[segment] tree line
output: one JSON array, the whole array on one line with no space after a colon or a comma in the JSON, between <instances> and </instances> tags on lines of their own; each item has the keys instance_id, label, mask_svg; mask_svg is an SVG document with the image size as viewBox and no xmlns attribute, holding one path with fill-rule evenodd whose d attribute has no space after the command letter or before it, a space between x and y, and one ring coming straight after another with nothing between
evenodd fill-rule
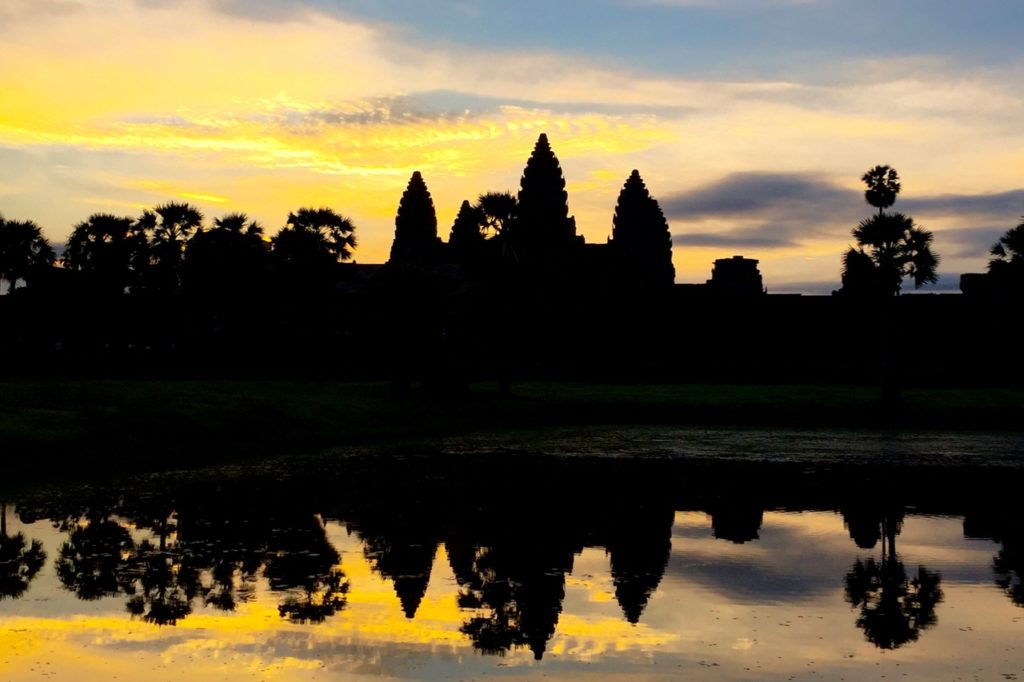
<instances>
[{"instance_id":1,"label":"tree line","mask_svg":"<svg viewBox=\"0 0 1024 682\"><path fill-rule=\"evenodd\" d=\"M200 374L234 365L247 375L266 374L269 364L324 376L392 376L402 386L411 378L459 383L467 376L498 376L504 387L510 375L593 374L605 371L665 378L683 376L671 359L682 351L697 362L685 373L692 378L757 377L774 367L790 378L841 379L849 374L831 358L859 352L867 345L895 356L899 329L934 315L921 303L875 306L876 320L848 308L865 302L896 301L906 280L918 287L936 281L939 261L931 234L909 216L891 210L902 187L897 171L884 165L865 172L865 200L878 211L852 229L854 244L842 257L842 287L826 309L814 301L727 302L709 287L675 287L670 228L659 204L635 169L623 184L613 213L611 238L604 244L586 244L569 209L565 177L546 135L540 136L524 169L518 192L487 192L462 203L446 240L441 239L434 203L421 172L413 173L398 205L388 264L354 265L358 230L351 220L330 208L301 208L289 214L284 227L272 236L245 213L230 213L208 222L198 207L170 201L136 217L97 213L75 226L59 257L34 223L0 220L0 276L17 295L2 298L13 332L0 337L0 352L30 352L38 366L92 372L108 363L159 372L186 369ZM1002 292L1024 292L1024 222L993 246L989 277ZM939 351L919 356L922 375L943 354ZM956 332L967 337L987 321L970 319ZM310 352L309 348L334 348L335 360ZM808 343L808 332L831 340L826 345ZM891 336L882 342L869 338L873 327ZM751 329L774 329L752 344ZM958 375L971 375L968 355ZM260 345L278 350L272 357L261 353Z\"/></svg>"}]
</instances>

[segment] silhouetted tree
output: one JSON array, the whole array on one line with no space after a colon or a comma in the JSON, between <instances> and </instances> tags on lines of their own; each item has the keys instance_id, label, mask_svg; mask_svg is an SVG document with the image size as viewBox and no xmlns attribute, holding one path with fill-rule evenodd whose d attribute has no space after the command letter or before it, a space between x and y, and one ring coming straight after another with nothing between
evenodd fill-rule
<instances>
[{"instance_id":1,"label":"silhouetted tree","mask_svg":"<svg viewBox=\"0 0 1024 682\"><path fill-rule=\"evenodd\" d=\"M401 199L395 221L395 234L389 259L394 263L427 264L436 262L440 255L442 245L437 233L437 220L433 201L420 172L416 170L413 174Z\"/></svg>"},{"instance_id":2,"label":"silhouetted tree","mask_svg":"<svg viewBox=\"0 0 1024 682\"><path fill-rule=\"evenodd\" d=\"M916 288L936 281L939 256L932 251L933 233L916 226L912 218L901 213L888 213L884 210L893 204L900 189L898 177L891 168L880 166L869 171L863 178L868 187L864 197L870 204L879 208L879 213L863 221L851 232L859 247L850 249L843 255L842 295L883 304L875 310L880 316L881 345L882 401L891 408L898 403L900 391L895 357L897 320L892 302L884 301L899 295L904 278L912 279Z\"/></svg>"},{"instance_id":3,"label":"silhouetted tree","mask_svg":"<svg viewBox=\"0 0 1024 682\"><path fill-rule=\"evenodd\" d=\"M350 259L356 244L355 227L350 220L328 208L302 208L288 216L287 226L271 239L272 261L283 284L290 287L311 288L321 292L325 291L330 284L338 262Z\"/></svg>"},{"instance_id":4,"label":"silhouetted tree","mask_svg":"<svg viewBox=\"0 0 1024 682\"><path fill-rule=\"evenodd\" d=\"M475 262L479 257L486 238L482 230L483 217L479 209L473 206L466 200L462 204L451 229L448 244L450 255L454 261L464 263Z\"/></svg>"},{"instance_id":5,"label":"silhouetted tree","mask_svg":"<svg viewBox=\"0 0 1024 682\"><path fill-rule=\"evenodd\" d=\"M862 177L862 181L866 184L865 199L871 205L879 209L879 215L883 213L884 209L891 207L895 202L897 196L901 189L901 185L897 171L886 165L879 165L866 172Z\"/></svg>"},{"instance_id":6,"label":"silhouetted tree","mask_svg":"<svg viewBox=\"0 0 1024 682\"><path fill-rule=\"evenodd\" d=\"M43 236L38 225L31 221L7 221L0 215L0 281L7 280L9 284L9 293L13 293L19 280L29 281L33 276L50 268L56 259L52 248Z\"/></svg>"},{"instance_id":7,"label":"silhouetted tree","mask_svg":"<svg viewBox=\"0 0 1024 682\"><path fill-rule=\"evenodd\" d=\"M159 220L153 224L152 214L144 214L139 223L145 227L151 227L151 256L152 262L151 273L153 290L167 294L175 293L179 290L182 264L186 243L195 231L201 228L203 217L202 213L195 207L185 203L170 202L154 208L155 213Z\"/></svg>"},{"instance_id":8,"label":"silhouetted tree","mask_svg":"<svg viewBox=\"0 0 1024 682\"><path fill-rule=\"evenodd\" d=\"M990 253L993 257L989 263L989 272L999 290L1017 296L1024 295L1024 220L1019 225L1007 231L991 249Z\"/></svg>"},{"instance_id":9,"label":"silhouetted tree","mask_svg":"<svg viewBox=\"0 0 1024 682\"><path fill-rule=\"evenodd\" d=\"M863 178L868 187L865 193L866 201L879 209L879 213L861 222L851 233L859 247L849 249L843 257L843 292L856 295L887 296L899 295L904 278L912 279L916 288L937 281L936 269L940 258L931 249L933 234L917 226L911 218L901 213L886 213L884 209L892 206L900 189L900 184L895 170L881 165L868 172Z\"/></svg>"},{"instance_id":10,"label":"silhouetted tree","mask_svg":"<svg viewBox=\"0 0 1024 682\"><path fill-rule=\"evenodd\" d=\"M249 220L245 213L234 213L214 220L212 228L197 231L186 245L183 268L183 285L186 290L205 295L223 296L228 295L236 299L239 295L253 292L260 280L266 275L268 247L263 235L263 228L257 223Z\"/></svg>"},{"instance_id":11,"label":"silhouetted tree","mask_svg":"<svg viewBox=\"0 0 1024 682\"><path fill-rule=\"evenodd\" d=\"M886 296L898 295L905 277L912 279L916 288L937 281L936 269L940 258L930 249L933 237L931 232L918 227L910 217L900 213L882 214L864 220L852 233L860 249L851 249L844 255L843 289L848 286L857 293L862 292Z\"/></svg>"},{"instance_id":12,"label":"silhouetted tree","mask_svg":"<svg viewBox=\"0 0 1024 682\"><path fill-rule=\"evenodd\" d=\"M568 247L577 242L575 219L569 216L567 198L566 185L559 162L551 147L546 134L541 134L525 167L518 196L518 221L513 241L520 257L531 259L542 259L562 256Z\"/></svg>"},{"instance_id":13,"label":"silhouetted tree","mask_svg":"<svg viewBox=\"0 0 1024 682\"><path fill-rule=\"evenodd\" d=\"M6 516L6 503L0 503L0 600L7 598L17 599L23 595L44 564L47 557L39 540L27 541L23 533L8 536Z\"/></svg>"},{"instance_id":14,"label":"silhouetted tree","mask_svg":"<svg viewBox=\"0 0 1024 682\"><path fill-rule=\"evenodd\" d=\"M651 196L638 171L634 170L621 190L613 219L613 232L611 241L618 284L630 288L652 289L670 286L674 281L675 274L672 258L671 236L667 222L657 201Z\"/></svg>"},{"instance_id":15,"label":"silhouetted tree","mask_svg":"<svg viewBox=\"0 0 1024 682\"><path fill-rule=\"evenodd\" d=\"M480 214L481 225L486 237L499 245L498 250L502 259L509 262L514 262L518 260L515 250L515 243L517 230L519 210L518 201L515 195L509 192L491 192L479 195L477 205Z\"/></svg>"},{"instance_id":16,"label":"silhouetted tree","mask_svg":"<svg viewBox=\"0 0 1024 682\"><path fill-rule=\"evenodd\" d=\"M94 214L85 221L76 225L68 240L62 259L65 268L82 273L101 291L109 295L119 295L137 288L142 284L149 264L149 248L145 231L145 221L155 222L148 217L138 220L127 217L119 217L108 214Z\"/></svg>"},{"instance_id":17,"label":"silhouetted tree","mask_svg":"<svg viewBox=\"0 0 1024 682\"><path fill-rule=\"evenodd\" d=\"M935 606L943 600L940 575L919 565L916 577L908 577L904 565L898 558L895 541L899 529L897 520L886 515L881 522L882 555L880 561L870 558L864 561L858 558L845 578L846 598L851 605L860 609L857 625L864 630L867 639L881 649L895 649L918 639L921 632L936 624Z\"/></svg>"}]
</instances>

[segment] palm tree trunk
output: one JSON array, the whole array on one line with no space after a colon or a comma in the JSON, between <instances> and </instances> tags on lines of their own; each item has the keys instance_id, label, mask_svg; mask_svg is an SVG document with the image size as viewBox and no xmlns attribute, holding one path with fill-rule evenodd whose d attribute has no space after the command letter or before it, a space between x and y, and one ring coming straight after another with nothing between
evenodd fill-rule
<instances>
[{"instance_id":1,"label":"palm tree trunk","mask_svg":"<svg viewBox=\"0 0 1024 682\"><path fill-rule=\"evenodd\" d=\"M881 401L883 410L890 417L899 406L901 394L897 367L895 361L896 333L896 313L895 308L898 297L891 297L885 301L881 322L882 329L881 388Z\"/></svg>"}]
</instances>

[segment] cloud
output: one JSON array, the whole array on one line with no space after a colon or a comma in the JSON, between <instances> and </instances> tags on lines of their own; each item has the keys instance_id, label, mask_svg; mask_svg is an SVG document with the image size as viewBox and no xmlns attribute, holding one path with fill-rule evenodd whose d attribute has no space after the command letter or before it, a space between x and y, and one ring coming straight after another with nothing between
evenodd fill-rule
<instances>
[{"instance_id":1,"label":"cloud","mask_svg":"<svg viewBox=\"0 0 1024 682\"><path fill-rule=\"evenodd\" d=\"M760 173L731 174L717 181L667 197L661 204L667 216L678 224L699 225L709 222L732 224L717 231L676 230L673 243L683 246L772 249L797 247L810 239L831 238L848 241L850 228L870 214L861 191L840 186L816 174ZM939 229L933 230L937 240L959 246L948 256L967 258L983 257L999 235L1015 223L1010 217L1024 212L1024 189L993 193L928 195L898 200L896 208L909 214L962 222L984 217L989 226L993 218L1006 217L1007 228L990 227Z\"/></svg>"},{"instance_id":2,"label":"cloud","mask_svg":"<svg viewBox=\"0 0 1024 682\"><path fill-rule=\"evenodd\" d=\"M35 22L44 21L50 18L72 15L82 10L84 5L74 0L6 0L0 8L0 33L22 22Z\"/></svg>"},{"instance_id":3,"label":"cloud","mask_svg":"<svg viewBox=\"0 0 1024 682\"><path fill-rule=\"evenodd\" d=\"M1024 188L994 193L978 194L945 194L915 198L900 199L898 207L908 213L927 213L956 214L974 216L988 216L1005 218L1008 229L1018 216L1024 215Z\"/></svg>"},{"instance_id":4,"label":"cloud","mask_svg":"<svg viewBox=\"0 0 1024 682\"><path fill-rule=\"evenodd\" d=\"M945 229L936 232L936 238L947 244L954 244L957 249L947 255L956 258L983 258L988 257L990 249L1009 228L1003 228L990 226L980 227Z\"/></svg>"},{"instance_id":5,"label":"cloud","mask_svg":"<svg viewBox=\"0 0 1024 682\"><path fill-rule=\"evenodd\" d=\"M734 217L770 213L779 211L798 212L810 208L818 210L826 206L830 207L859 205L862 201L860 193L840 187L829 181L817 178L810 174L800 174L757 172L733 173L720 180L688 191L670 196L660 202L668 217L690 219L709 217Z\"/></svg>"},{"instance_id":6,"label":"cloud","mask_svg":"<svg viewBox=\"0 0 1024 682\"><path fill-rule=\"evenodd\" d=\"M837 228L836 224L849 225L864 214L863 200L859 193L812 174L797 174L759 172L731 174L720 180L668 197L660 202L668 218L678 223L732 222L740 225L723 231L675 231L674 244L689 246L774 249L798 246L804 240L826 236L841 237L845 228Z\"/></svg>"},{"instance_id":7,"label":"cloud","mask_svg":"<svg viewBox=\"0 0 1024 682\"><path fill-rule=\"evenodd\" d=\"M780 229L776 226L762 226L755 228L747 228L739 230L733 230L727 233L693 233L677 234L673 236L673 244L683 246L717 247L754 248L781 248L798 246L799 242L785 230Z\"/></svg>"}]
</instances>

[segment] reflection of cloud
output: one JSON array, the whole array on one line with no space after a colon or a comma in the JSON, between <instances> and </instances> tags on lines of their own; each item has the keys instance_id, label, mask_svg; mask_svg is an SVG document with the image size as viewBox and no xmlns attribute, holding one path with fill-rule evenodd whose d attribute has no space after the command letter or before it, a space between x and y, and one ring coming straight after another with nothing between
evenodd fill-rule
<instances>
[{"instance_id":1,"label":"reflection of cloud","mask_svg":"<svg viewBox=\"0 0 1024 682\"><path fill-rule=\"evenodd\" d=\"M840 520L837 524L832 517L817 518L813 521L839 527L825 536L812 523L800 524L800 518L786 519L777 514L766 513L758 541L737 547L710 537L710 518L706 521L708 527L678 525L674 531L673 552L667 571L679 578L697 583L731 600L763 604L808 601L835 589L837 582L847 571L853 555L852 544L846 538Z\"/></svg>"}]
</instances>

